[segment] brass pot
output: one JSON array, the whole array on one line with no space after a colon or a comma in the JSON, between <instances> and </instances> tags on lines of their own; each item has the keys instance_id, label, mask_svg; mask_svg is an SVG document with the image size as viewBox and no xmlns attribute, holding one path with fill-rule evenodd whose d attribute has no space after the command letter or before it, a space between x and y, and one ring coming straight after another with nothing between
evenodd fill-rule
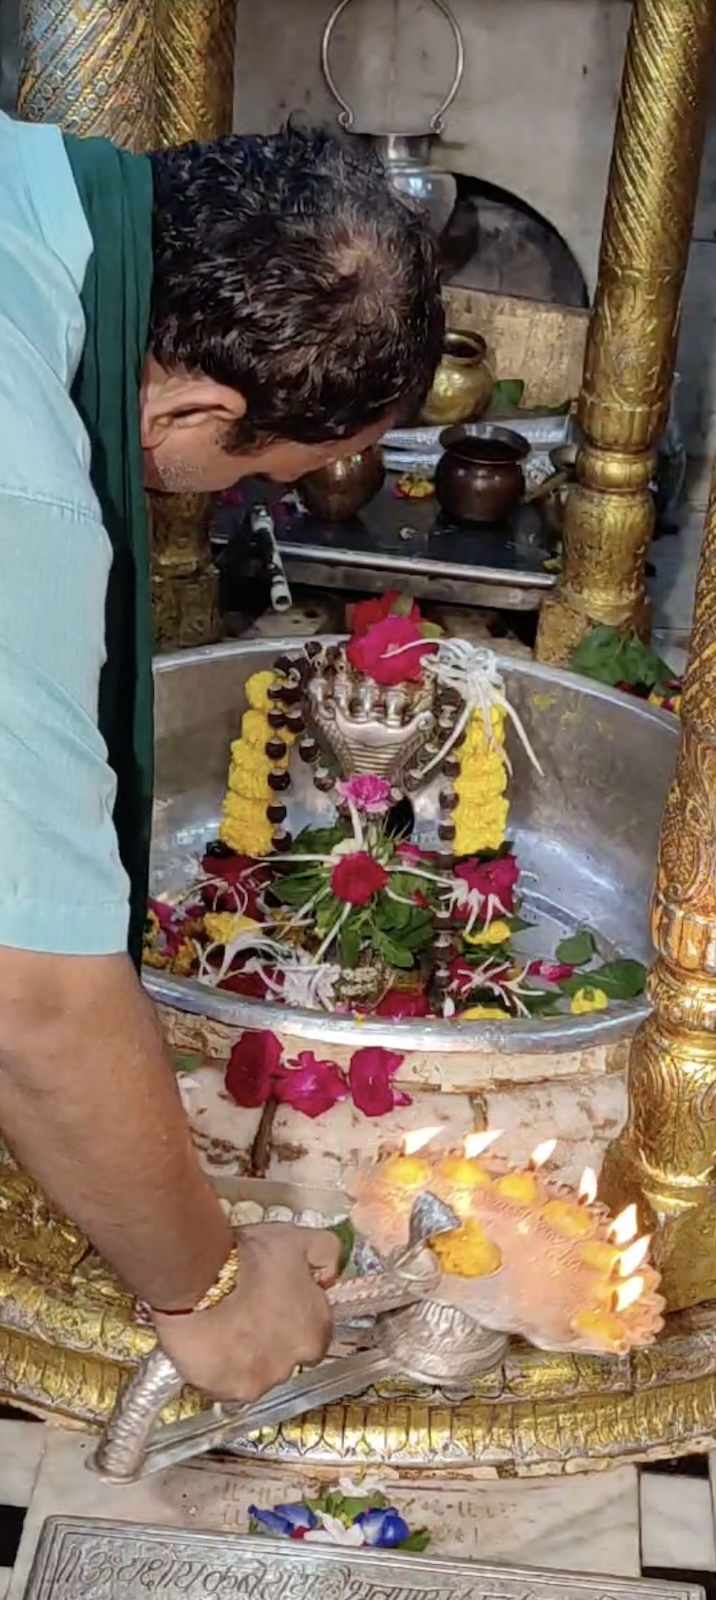
<instances>
[{"instance_id":1,"label":"brass pot","mask_svg":"<svg viewBox=\"0 0 716 1600\"><path fill-rule=\"evenodd\" d=\"M486 344L481 335L467 330L454 329L446 331L442 357L422 410L421 421L434 426L454 425L468 419L481 417L488 408L493 390L494 380L486 359Z\"/></svg>"},{"instance_id":2,"label":"brass pot","mask_svg":"<svg viewBox=\"0 0 716 1600\"><path fill-rule=\"evenodd\" d=\"M453 427L440 434L440 443L443 450L435 475L435 489L440 506L447 515L458 523L490 524L502 522L525 493L525 479L521 464L532 448L525 438L511 430L497 425L479 424L472 427Z\"/></svg>"},{"instance_id":3,"label":"brass pot","mask_svg":"<svg viewBox=\"0 0 716 1600\"><path fill-rule=\"evenodd\" d=\"M309 512L315 517L331 522L339 522L349 520L368 504L381 489L386 478L381 449L376 444L359 453L349 455L302 478L298 486L301 498Z\"/></svg>"}]
</instances>

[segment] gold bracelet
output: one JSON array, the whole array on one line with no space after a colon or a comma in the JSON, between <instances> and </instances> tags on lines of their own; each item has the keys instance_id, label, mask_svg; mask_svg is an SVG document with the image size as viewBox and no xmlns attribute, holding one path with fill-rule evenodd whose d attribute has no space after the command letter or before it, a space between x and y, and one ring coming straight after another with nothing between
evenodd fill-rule
<instances>
[{"instance_id":1,"label":"gold bracelet","mask_svg":"<svg viewBox=\"0 0 716 1600\"><path fill-rule=\"evenodd\" d=\"M151 1311L163 1316L184 1316L211 1309L219 1304L232 1293L236 1286L241 1264L238 1246L234 1245L228 1255L215 1280L195 1304L190 1307L169 1310L157 1307L149 1307Z\"/></svg>"}]
</instances>

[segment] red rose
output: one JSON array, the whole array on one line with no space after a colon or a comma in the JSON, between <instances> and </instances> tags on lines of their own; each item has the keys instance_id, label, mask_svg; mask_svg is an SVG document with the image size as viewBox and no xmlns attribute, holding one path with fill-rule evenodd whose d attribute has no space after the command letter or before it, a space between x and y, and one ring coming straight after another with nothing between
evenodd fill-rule
<instances>
[{"instance_id":1,"label":"red rose","mask_svg":"<svg viewBox=\"0 0 716 1600\"><path fill-rule=\"evenodd\" d=\"M365 906L373 895L383 889L389 881L386 869L366 851L358 851L351 854L339 857L331 872L331 889L336 898L346 903L356 906Z\"/></svg>"},{"instance_id":2,"label":"red rose","mask_svg":"<svg viewBox=\"0 0 716 1600\"><path fill-rule=\"evenodd\" d=\"M419 626L409 617L389 616L371 627L367 632L351 639L346 648L346 656L355 670L366 674L381 686L394 686L407 681L420 681L422 674L422 658L436 650L435 642L423 639Z\"/></svg>"},{"instance_id":3,"label":"red rose","mask_svg":"<svg viewBox=\"0 0 716 1600\"><path fill-rule=\"evenodd\" d=\"M348 1090L345 1078L336 1065L328 1060L318 1060L312 1052L305 1051L300 1053L295 1063L288 1067L284 1067L274 1086L274 1093L279 1102L287 1105L311 1118L316 1118L347 1097Z\"/></svg>"},{"instance_id":4,"label":"red rose","mask_svg":"<svg viewBox=\"0 0 716 1600\"><path fill-rule=\"evenodd\" d=\"M350 609L349 622L351 633L356 636L366 633L374 624L382 621L395 612L396 605L402 600L398 590L391 589L385 595L357 603ZM402 612L417 622L420 620L420 612L416 602L412 601L409 610Z\"/></svg>"},{"instance_id":5,"label":"red rose","mask_svg":"<svg viewBox=\"0 0 716 1600\"><path fill-rule=\"evenodd\" d=\"M396 1019L423 1017L431 1014L429 1003L425 994L419 991L405 991L398 989L389 989L375 1008L374 1015Z\"/></svg>"},{"instance_id":6,"label":"red rose","mask_svg":"<svg viewBox=\"0 0 716 1600\"><path fill-rule=\"evenodd\" d=\"M233 1100L241 1107L254 1108L262 1106L274 1091L275 1080L280 1072L283 1048L278 1038L269 1031L243 1033L233 1048L225 1076L225 1088Z\"/></svg>"},{"instance_id":7,"label":"red rose","mask_svg":"<svg viewBox=\"0 0 716 1600\"><path fill-rule=\"evenodd\" d=\"M356 1052L351 1059L349 1070L349 1082L354 1105L368 1117L377 1117L392 1111L395 1107L412 1104L410 1098L392 1087L391 1079L402 1063L402 1055L376 1047L369 1047Z\"/></svg>"},{"instance_id":8,"label":"red rose","mask_svg":"<svg viewBox=\"0 0 716 1600\"><path fill-rule=\"evenodd\" d=\"M514 891L519 879L519 869L513 854L508 854L503 857L482 862L476 858L472 858L456 868L454 875L466 883L470 891L476 891L485 902L490 897L498 904L501 911L508 914L514 910ZM464 915L469 915L469 908L463 906L462 911ZM498 907L493 904L493 910Z\"/></svg>"}]
</instances>

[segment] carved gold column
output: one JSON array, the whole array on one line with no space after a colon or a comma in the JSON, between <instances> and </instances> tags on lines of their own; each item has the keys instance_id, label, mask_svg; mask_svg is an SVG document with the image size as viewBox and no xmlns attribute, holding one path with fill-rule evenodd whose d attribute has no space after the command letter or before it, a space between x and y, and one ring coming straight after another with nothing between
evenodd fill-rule
<instances>
[{"instance_id":1,"label":"carved gold column","mask_svg":"<svg viewBox=\"0 0 716 1600\"><path fill-rule=\"evenodd\" d=\"M630 25L605 212L598 283L587 343L578 417L585 438L566 512L563 574L557 593L544 604L536 646L539 659L564 665L582 636L593 624L627 625L646 635L650 623L644 585L645 553L653 531L654 512L649 487L655 464L655 446L664 425L673 373L680 304L692 227L702 149L716 10L715 0L636 0Z\"/></svg>"},{"instance_id":2,"label":"carved gold column","mask_svg":"<svg viewBox=\"0 0 716 1600\"><path fill-rule=\"evenodd\" d=\"M194 140L208 140L231 131L233 106L233 69L237 0L155 0L156 50L157 143L174 145ZM212 562L208 538L209 500L204 496L156 496L152 498L153 544L152 581L157 648L162 649L211 643L220 636L217 574Z\"/></svg>"},{"instance_id":3,"label":"carved gold column","mask_svg":"<svg viewBox=\"0 0 716 1600\"><path fill-rule=\"evenodd\" d=\"M21 0L20 78L18 96L18 115L27 120L53 122L78 135L104 135L131 149L143 150L152 144L154 135L154 25L152 0L62 0Z\"/></svg>"},{"instance_id":4,"label":"carved gold column","mask_svg":"<svg viewBox=\"0 0 716 1600\"><path fill-rule=\"evenodd\" d=\"M690 656L682 700L680 745L675 775L668 794L662 826L651 929L658 955L648 983L654 1011L633 1039L629 1069L629 1114L625 1131L608 1153L602 1176L602 1194L614 1208L636 1199L649 1230L655 1230L654 1258L662 1273L670 1309L680 1309L716 1297L716 467L715 463L698 579Z\"/></svg>"}]
</instances>

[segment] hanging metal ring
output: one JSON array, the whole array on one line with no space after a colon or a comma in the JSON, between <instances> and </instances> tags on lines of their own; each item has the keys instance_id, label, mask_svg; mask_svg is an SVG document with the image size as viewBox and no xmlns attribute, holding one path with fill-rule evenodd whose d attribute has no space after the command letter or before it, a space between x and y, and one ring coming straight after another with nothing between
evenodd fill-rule
<instances>
[{"instance_id":1,"label":"hanging metal ring","mask_svg":"<svg viewBox=\"0 0 716 1600\"><path fill-rule=\"evenodd\" d=\"M463 38L457 22L445 0L431 0L445 18L451 28L455 44L456 60L454 76L447 95L432 117L430 123L430 132L438 137L442 132L445 114L451 105L459 89L464 70L465 55ZM321 45L321 63L324 76L330 92L340 107L338 122L346 131L352 129L354 122L354 112L339 92L331 71L329 56L331 38L337 22L352 0L339 0L325 25Z\"/></svg>"}]
</instances>

